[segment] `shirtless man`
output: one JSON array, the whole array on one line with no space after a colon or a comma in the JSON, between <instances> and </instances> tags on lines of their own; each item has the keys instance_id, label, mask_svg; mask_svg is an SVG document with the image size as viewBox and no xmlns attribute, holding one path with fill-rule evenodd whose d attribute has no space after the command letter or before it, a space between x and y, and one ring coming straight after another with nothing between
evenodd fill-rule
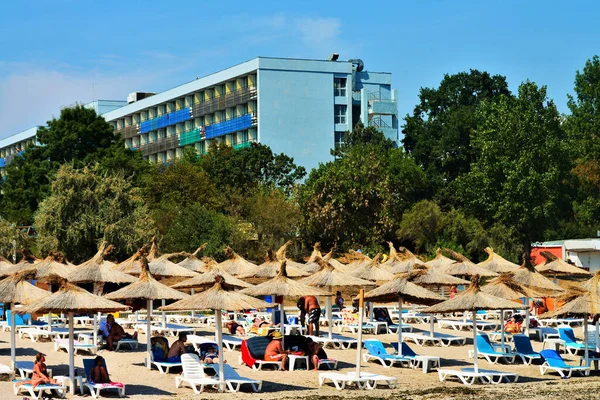
<instances>
[{"instance_id":1,"label":"shirtless man","mask_svg":"<svg viewBox=\"0 0 600 400\"><path fill-rule=\"evenodd\" d=\"M106 319L107 325L110 326L109 336L106 338L109 352L114 350L114 345L120 340L124 338L133 339L137 339L137 331L132 335L126 333L122 327L115 320L113 315L109 314Z\"/></svg>"},{"instance_id":2,"label":"shirtless man","mask_svg":"<svg viewBox=\"0 0 600 400\"><path fill-rule=\"evenodd\" d=\"M303 322L307 314L308 316L308 335L313 335L313 328L316 335L319 336L319 322L321 314L321 310L317 298L314 296L304 296L304 306L302 310L301 308L301 313L300 317Z\"/></svg>"},{"instance_id":3,"label":"shirtless man","mask_svg":"<svg viewBox=\"0 0 600 400\"><path fill-rule=\"evenodd\" d=\"M283 337L279 331L277 331L273 334L271 342L267 346L265 350L265 355L264 357L265 361L281 361L281 371L286 371L285 367L287 358L287 356L290 352L283 349L281 340L282 341Z\"/></svg>"},{"instance_id":4,"label":"shirtless man","mask_svg":"<svg viewBox=\"0 0 600 400\"><path fill-rule=\"evenodd\" d=\"M168 362L181 362L181 355L186 353L185 344L187 340L187 336L185 332L180 332L179 335L178 340L173 343L169 350L168 357Z\"/></svg>"},{"instance_id":5,"label":"shirtless man","mask_svg":"<svg viewBox=\"0 0 600 400\"><path fill-rule=\"evenodd\" d=\"M316 372L319 368L319 359L318 354L321 348L321 345L315 342L309 337L307 337L306 340L308 348L308 355L310 359L310 361L313 365Z\"/></svg>"}]
</instances>

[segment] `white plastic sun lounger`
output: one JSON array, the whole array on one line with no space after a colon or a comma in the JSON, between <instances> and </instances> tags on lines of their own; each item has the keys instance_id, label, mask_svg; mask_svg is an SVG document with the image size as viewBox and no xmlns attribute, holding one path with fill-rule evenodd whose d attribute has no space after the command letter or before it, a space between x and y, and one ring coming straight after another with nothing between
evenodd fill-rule
<instances>
[{"instance_id":1,"label":"white plastic sun lounger","mask_svg":"<svg viewBox=\"0 0 600 400\"><path fill-rule=\"evenodd\" d=\"M64 398L66 393L66 387L62 384L41 384L34 388L30 383L18 385L21 380L13 380L13 387L14 395L17 396L20 392L24 391L28 393L32 398L37 399L41 399L42 395L45 390L54 390L59 397Z\"/></svg>"},{"instance_id":2,"label":"white plastic sun lounger","mask_svg":"<svg viewBox=\"0 0 600 400\"><path fill-rule=\"evenodd\" d=\"M24 336L28 336L32 343L34 343L38 341L40 337L46 337L50 338L57 335L57 333L35 327L25 328L20 329L18 335L21 340Z\"/></svg>"},{"instance_id":3,"label":"white plastic sun lounger","mask_svg":"<svg viewBox=\"0 0 600 400\"><path fill-rule=\"evenodd\" d=\"M327 334L324 336L306 336L311 338L315 342L321 344L325 347L329 345L337 349L349 349L353 345L357 345L358 341L356 339L338 334L332 334L331 340Z\"/></svg>"},{"instance_id":4,"label":"white plastic sun lounger","mask_svg":"<svg viewBox=\"0 0 600 400\"><path fill-rule=\"evenodd\" d=\"M80 350L89 352L96 355L97 350L97 346L94 344L85 344L78 341L74 341L74 351L76 352ZM69 339L55 339L54 344L54 350L57 351L61 349L65 349L68 354L69 350Z\"/></svg>"},{"instance_id":5,"label":"white plastic sun lounger","mask_svg":"<svg viewBox=\"0 0 600 400\"><path fill-rule=\"evenodd\" d=\"M358 389L367 389L371 390L376 388L377 385L383 383L389 386L389 388L393 389L397 387L398 379L395 377L386 376L377 374L367 373L361 373L359 378L355 373L349 373L345 374L333 372L320 372L318 378L320 387L327 381L331 381L333 383L337 390L343 390L347 384L355 384Z\"/></svg>"},{"instance_id":6,"label":"white plastic sun lounger","mask_svg":"<svg viewBox=\"0 0 600 400\"><path fill-rule=\"evenodd\" d=\"M429 343L433 345L439 345L447 347L453 344L464 345L466 344L466 337L457 336L436 332L435 331L433 336L427 332L411 332L409 333L403 333L403 339L409 340L420 346L424 346L425 344Z\"/></svg>"},{"instance_id":7,"label":"white plastic sun lounger","mask_svg":"<svg viewBox=\"0 0 600 400\"><path fill-rule=\"evenodd\" d=\"M241 385L246 384L251 385L253 391L257 392L261 391L262 387L262 380L252 379L240 376L238 372L234 368L228 364L223 364L224 374L224 379L228 389L232 392L239 392ZM213 368L216 372L218 377L219 369L219 365L213 365Z\"/></svg>"},{"instance_id":8,"label":"white plastic sun lounger","mask_svg":"<svg viewBox=\"0 0 600 400\"><path fill-rule=\"evenodd\" d=\"M181 356L183 373L175 378L175 384L177 389L184 383L191 387L195 394L201 394L205 386L216 386L220 384L219 380L212 377L207 377L204 373L204 369L197 355L186 353Z\"/></svg>"},{"instance_id":9,"label":"white plastic sun lounger","mask_svg":"<svg viewBox=\"0 0 600 400\"><path fill-rule=\"evenodd\" d=\"M234 351L236 347L241 347L243 339L233 336L227 335L223 335L222 339L224 348L225 348L230 351Z\"/></svg>"},{"instance_id":10,"label":"white plastic sun lounger","mask_svg":"<svg viewBox=\"0 0 600 400\"><path fill-rule=\"evenodd\" d=\"M437 323L439 328L442 329L448 327L458 331L464 329L472 329L473 324L473 320L464 320L442 319L438 319ZM498 329L499 323L485 321L479 320L474 320L478 330L483 330L487 329L494 330Z\"/></svg>"}]
</instances>

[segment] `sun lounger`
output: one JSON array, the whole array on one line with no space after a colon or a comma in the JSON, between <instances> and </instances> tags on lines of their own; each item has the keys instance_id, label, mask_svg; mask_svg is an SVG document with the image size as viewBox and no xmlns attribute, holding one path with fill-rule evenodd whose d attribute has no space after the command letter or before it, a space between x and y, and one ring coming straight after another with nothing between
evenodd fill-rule
<instances>
[{"instance_id":1,"label":"sun lounger","mask_svg":"<svg viewBox=\"0 0 600 400\"><path fill-rule=\"evenodd\" d=\"M338 332L341 333L344 331L348 331L352 333L357 334L358 333L359 325L356 323L345 323L343 324L338 326ZM375 334L375 325L373 325L369 323L363 323L362 328L363 332L369 332L373 334Z\"/></svg>"},{"instance_id":2,"label":"sun lounger","mask_svg":"<svg viewBox=\"0 0 600 400\"><path fill-rule=\"evenodd\" d=\"M103 383L95 383L91 378L91 374L93 369L95 365L95 359L91 358L83 359L86 380L83 384L84 387L88 388L91 394L92 398L96 398L100 395L100 391L110 389L116 389L120 397L125 397L125 385L121 383L117 382ZM104 365L105 369L106 367L105 363Z\"/></svg>"},{"instance_id":3,"label":"sun lounger","mask_svg":"<svg viewBox=\"0 0 600 400\"><path fill-rule=\"evenodd\" d=\"M14 369L9 367L9 366L2 364L0 364L0 375L7 375L9 379L15 378L14 377ZM16 367L16 362L15 365Z\"/></svg>"},{"instance_id":4,"label":"sun lounger","mask_svg":"<svg viewBox=\"0 0 600 400\"><path fill-rule=\"evenodd\" d=\"M447 347L453 344L464 345L466 344L466 337L450 335L445 333L435 332L432 336L430 332L423 331L413 332L403 334L404 339L412 341L419 346L423 346L428 343L435 345L439 345Z\"/></svg>"},{"instance_id":5,"label":"sun lounger","mask_svg":"<svg viewBox=\"0 0 600 400\"><path fill-rule=\"evenodd\" d=\"M518 373L507 372L492 370L482 369L478 369L479 373L487 374L487 378L491 384L498 384L503 382L510 383L514 383L518 381L519 375ZM475 372L475 368L462 368L462 372Z\"/></svg>"},{"instance_id":6,"label":"sun lounger","mask_svg":"<svg viewBox=\"0 0 600 400\"><path fill-rule=\"evenodd\" d=\"M326 381L330 381L333 383L337 390L343 390L346 384L351 383L356 384L357 388L361 389L365 389L369 380L368 378L364 377L349 376L348 374L345 374L333 372L320 372L318 378L319 386L323 386Z\"/></svg>"},{"instance_id":7,"label":"sun lounger","mask_svg":"<svg viewBox=\"0 0 600 400\"><path fill-rule=\"evenodd\" d=\"M15 368L19 371L19 375L24 379L29 377L32 375L34 366L34 362L30 361L18 361L16 362L15 363Z\"/></svg>"},{"instance_id":8,"label":"sun lounger","mask_svg":"<svg viewBox=\"0 0 600 400\"><path fill-rule=\"evenodd\" d=\"M540 367L540 372L542 376L549 370L557 371L562 378L570 378L573 372L577 372L582 375L589 375L590 370L590 366L574 366L566 364L558 352L554 350L548 349L544 350L540 353L544 360L544 363Z\"/></svg>"},{"instance_id":9,"label":"sun lounger","mask_svg":"<svg viewBox=\"0 0 600 400\"><path fill-rule=\"evenodd\" d=\"M97 346L94 344L85 344L75 340L74 343L74 351L77 352L77 350L90 352L92 354L96 354L97 350ZM69 339L54 339L54 351L57 351L61 349L65 349L68 354L69 350Z\"/></svg>"},{"instance_id":10,"label":"sun lounger","mask_svg":"<svg viewBox=\"0 0 600 400\"><path fill-rule=\"evenodd\" d=\"M398 378L384 375L364 372L360 372L360 378L366 378L367 380L366 385L366 389L372 390L376 388L378 384L385 384L391 389L395 389L398 384ZM356 372L350 372L346 374L349 377L356 377Z\"/></svg>"},{"instance_id":11,"label":"sun lounger","mask_svg":"<svg viewBox=\"0 0 600 400\"><path fill-rule=\"evenodd\" d=\"M491 370L479 369L476 373L474 368L463 368L459 370L451 369L438 369L438 374L440 382L444 382L448 377L456 377L464 384L470 386L478 381L484 384L497 384L503 381L511 382L515 382L519 379L519 374Z\"/></svg>"},{"instance_id":12,"label":"sun lounger","mask_svg":"<svg viewBox=\"0 0 600 400\"><path fill-rule=\"evenodd\" d=\"M577 342L572 328L568 328L558 328L559 338L565 342L565 348L568 353L573 355L580 351L585 351L586 345L583 343ZM595 350L595 346L591 345L588 345L588 349Z\"/></svg>"},{"instance_id":13,"label":"sun lounger","mask_svg":"<svg viewBox=\"0 0 600 400\"><path fill-rule=\"evenodd\" d=\"M178 388L184 383L190 386L196 395L202 393L204 386L217 386L220 384L219 380L212 377L207 377L204 372L204 369L197 355L186 353L181 356L181 365L183 370L182 375L176 377L175 380L176 388Z\"/></svg>"},{"instance_id":14,"label":"sun lounger","mask_svg":"<svg viewBox=\"0 0 600 400\"><path fill-rule=\"evenodd\" d=\"M349 349L353 345L357 345L358 341L356 339L338 334L332 334L331 340L326 333L325 336L306 336L311 338L315 342L319 343L325 347L329 345L337 349Z\"/></svg>"},{"instance_id":15,"label":"sun lounger","mask_svg":"<svg viewBox=\"0 0 600 400\"><path fill-rule=\"evenodd\" d=\"M236 350L234 349L239 346L241 349L241 345L243 340L240 338L233 336L227 335L223 335L222 339L224 348L225 348L230 351Z\"/></svg>"},{"instance_id":16,"label":"sun lounger","mask_svg":"<svg viewBox=\"0 0 600 400\"><path fill-rule=\"evenodd\" d=\"M162 325L152 326L151 330L160 334L164 334L168 333L169 335L174 337L179 335L177 334L184 332L189 334L193 334L196 328L187 326L174 324L166 324L164 328Z\"/></svg>"},{"instance_id":17,"label":"sun lounger","mask_svg":"<svg viewBox=\"0 0 600 400\"><path fill-rule=\"evenodd\" d=\"M387 327L387 333L389 334L393 334L398 332L399 324L388 324ZM412 332L414 328L413 327L412 325L402 323L402 331L405 332Z\"/></svg>"},{"instance_id":18,"label":"sun lounger","mask_svg":"<svg viewBox=\"0 0 600 400\"><path fill-rule=\"evenodd\" d=\"M384 368L389 368L395 364L406 364L407 366L411 365L412 358L408 356L402 356L389 354L384 347L382 342L378 340L365 340L364 345L368 352L363 353L363 359L366 363L370 360L375 360L380 362Z\"/></svg>"},{"instance_id":19,"label":"sun lounger","mask_svg":"<svg viewBox=\"0 0 600 400\"><path fill-rule=\"evenodd\" d=\"M238 372L229 364L223 364L224 375L224 379L228 389L232 392L238 392L242 384L250 384L254 392L259 392L262 388L262 380L257 380L244 377L240 376ZM216 372L218 377L219 371L219 365L214 365L213 367Z\"/></svg>"},{"instance_id":20,"label":"sun lounger","mask_svg":"<svg viewBox=\"0 0 600 400\"><path fill-rule=\"evenodd\" d=\"M216 345L216 342L211 338L201 336L193 334L189 334L191 335L187 335L187 342L192 344L195 350L195 351L199 352L200 350L199 349L200 345L207 343L211 343Z\"/></svg>"},{"instance_id":21,"label":"sun lounger","mask_svg":"<svg viewBox=\"0 0 600 400\"><path fill-rule=\"evenodd\" d=\"M57 335L57 333L35 327L31 327L27 328L23 328L19 329L19 338L23 338L25 336L29 337L29 338L33 344L38 341L40 337L46 337L50 338Z\"/></svg>"},{"instance_id":22,"label":"sun lounger","mask_svg":"<svg viewBox=\"0 0 600 400\"><path fill-rule=\"evenodd\" d=\"M517 334L513 336L514 348L514 354L521 358L524 364L530 365L534 360L542 360L540 353L534 351L532 347L530 339L525 335Z\"/></svg>"},{"instance_id":23,"label":"sun lounger","mask_svg":"<svg viewBox=\"0 0 600 400\"><path fill-rule=\"evenodd\" d=\"M66 393L66 387L62 384L40 384L34 388L30 383L24 384L17 384L24 379L13 380L13 387L14 395L16 396L23 391L28 393L28 395L35 399L40 399L44 391L49 390L54 390L59 397L64 398Z\"/></svg>"},{"instance_id":24,"label":"sun lounger","mask_svg":"<svg viewBox=\"0 0 600 400\"><path fill-rule=\"evenodd\" d=\"M169 345L167 339L164 337L160 336L158 337L151 337L151 365L156 366L160 373L163 374L169 373L170 368L177 367L182 367L182 362L168 362L167 357L169 350Z\"/></svg>"},{"instance_id":25,"label":"sun lounger","mask_svg":"<svg viewBox=\"0 0 600 400\"><path fill-rule=\"evenodd\" d=\"M482 333L483 334L477 334L476 340L476 344L478 352L478 356L486 359L489 363L494 364L500 361L500 360L504 360L509 363L513 363L516 356L516 354L509 352L505 352L506 349L501 349L498 352L487 335ZM474 350L469 350L469 357L472 358L474 357Z\"/></svg>"},{"instance_id":26,"label":"sun lounger","mask_svg":"<svg viewBox=\"0 0 600 400\"><path fill-rule=\"evenodd\" d=\"M472 329L473 321L468 319L466 320L440 319L439 318L437 322L440 329L448 327L458 331L464 329ZM493 330L499 328L499 323L479 320L475 320L475 323L479 331L487 329Z\"/></svg>"},{"instance_id":27,"label":"sun lounger","mask_svg":"<svg viewBox=\"0 0 600 400\"><path fill-rule=\"evenodd\" d=\"M411 359L411 367L415 369L422 368L423 373L428 373L430 369L430 365L433 365L433 367L440 368L441 365L441 361L440 357L432 356L425 356L416 354L410 347L408 344L403 342L402 345L402 356ZM398 342L392 342L391 344L395 351L398 352Z\"/></svg>"}]
</instances>

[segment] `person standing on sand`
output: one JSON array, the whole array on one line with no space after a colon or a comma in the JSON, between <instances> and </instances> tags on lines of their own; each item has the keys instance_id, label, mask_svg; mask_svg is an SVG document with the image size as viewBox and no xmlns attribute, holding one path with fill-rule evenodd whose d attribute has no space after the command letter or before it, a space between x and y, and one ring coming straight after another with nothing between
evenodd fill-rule
<instances>
[{"instance_id":1,"label":"person standing on sand","mask_svg":"<svg viewBox=\"0 0 600 400\"><path fill-rule=\"evenodd\" d=\"M301 313L300 316L301 321L305 321L304 320L308 314L308 335L313 335L313 330L318 337L319 333L319 322L321 314L321 309L317 299L315 296L305 296L300 298L299 302L298 302ZM300 308L301 304L304 308Z\"/></svg>"}]
</instances>

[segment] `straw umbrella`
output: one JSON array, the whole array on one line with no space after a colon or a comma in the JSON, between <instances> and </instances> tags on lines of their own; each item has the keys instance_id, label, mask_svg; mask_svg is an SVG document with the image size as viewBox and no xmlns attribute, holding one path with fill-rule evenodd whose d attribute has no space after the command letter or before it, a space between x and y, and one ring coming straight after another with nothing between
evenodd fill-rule
<instances>
[{"instance_id":1,"label":"straw umbrella","mask_svg":"<svg viewBox=\"0 0 600 400\"><path fill-rule=\"evenodd\" d=\"M104 256L110 252L113 246L107 246L107 242L103 241L100 246L97 253L89 260L73 268L73 272L67 277L68 281L75 284L92 283L94 284L93 294L101 295L104 283L109 282L119 284L136 282L136 278L130 275L119 271L107 265L104 261ZM97 344L97 314L94 313L93 318L94 334L94 344Z\"/></svg>"},{"instance_id":2,"label":"straw umbrella","mask_svg":"<svg viewBox=\"0 0 600 400\"><path fill-rule=\"evenodd\" d=\"M373 260L361 252L351 250L347 255L354 260L346 265L346 270L351 272L362 267L370 265Z\"/></svg>"},{"instance_id":3,"label":"straw umbrella","mask_svg":"<svg viewBox=\"0 0 600 400\"><path fill-rule=\"evenodd\" d=\"M334 267L326 261L321 260L323 267L320 271L306 278L299 280L300 283L324 289L331 293L333 286L365 286L374 285L373 282L355 277L344 272ZM332 337L332 305L330 296L326 296L326 309L328 321L328 336L330 340Z\"/></svg>"},{"instance_id":4,"label":"straw umbrella","mask_svg":"<svg viewBox=\"0 0 600 400\"><path fill-rule=\"evenodd\" d=\"M325 261L335 268L342 271L347 272L348 270L347 266L336 259L333 256L336 250L335 246L331 248L331 249L327 254L322 257L322 260Z\"/></svg>"},{"instance_id":5,"label":"straw umbrella","mask_svg":"<svg viewBox=\"0 0 600 400\"><path fill-rule=\"evenodd\" d=\"M383 269L378 266L379 261L381 257L381 254L377 254L373 259L369 259L369 263L363 263L354 269L349 269L349 272L352 276L371 281L388 281L394 278L394 274Z\"/></svg>"},{"instance_id":6,"label":"straw umbrella","mask_svg":"<svg viewBox=\"0 0 600 400\"><path fill-rule=\"evenodd\" d=\"M107 299L94 295L75 285L63 280L60 289L55 293L47 297L41 299L20 311L22 313L26 312L35 313L39 312L43 313L62 312L68 313L69 335L69 374L71 394L74 394L74 328L73 317L74 313L106 312L123 311L129 309L129 307Z\"/></svg>"},{"instance_id":7,"label":"straw umbrella","mask_svg":"<svg viewBox=\"0 0 600 400\"><path fill-rule=\"evenodd\" d=\"M460 285L469 284L469 281L446 274L440 271L439 269L429 268L423 265L414 265L412 270L408 273L400 275L400 276L405 278L415 284L426 286L437 286L442 288L442 297L445 297L444 290L444 286ZM435 333L434 317L430 317L430 336L433 337Z\"/></svg>"},{"instance_id":8,"label":"straw umbrella","mask_svg":"<svg viewBox=\"0 0 600 400\"><path fill-rule=\"evenodd\" d=\"M441 302L445 299L435 293L417 285L407 280L406 277L398 277L365 294L364 299L373 302L381 302L398 301L399 313L398 340L398 354L402 355L402 304L406 300L412 303L429 305Z\"/></svg>"},{"instance_id":9,"label":"straw umbrella","mask_svg":"<svg viewBox=\"0 0 600 400\"><path fill-rule=\"evenodd\" d=\"M251 278L262 279L267 279L274 278L279 272L280 263L275 254L271 249L268 249L265 257L265 262L261 264L251 271L237 275L243 279ZM292 278L305 277L311 274L288 264L286 259L286 269L289 277Z\"/></svg>"},{"instance_id":10,"label":"straw umbrella","mask_svg":"<svg viewBox=\"0 0 600 400\"><path fill-rule=\"evenodd\" d=\"M448 249L443 250L447 252L453 256L457 261L453 263L440 268L440 271L447 274L455 276L460 276L471 277L476 275L482 277L493 277L498 276L498 274L477 265L471 261L461 254Z\"/></svg>"},{"instance_id":11,"label":"straw umbrella","mask_svg":"<svg viewBox=\"0 0 600 400\"><path fill-rule=\"evenodd\" d=\"M26 271L14 274L0 281L0 303L11 303L11 319L10 323L11 329L11 363L14 368L16 359L15 340L16 333L15 318L15 309L14 304L28 305L42 298L49 296L50 292L36 287L28 282L34 275L34 271Z\"/></svg>"},{"instance_id":12,"label":"straw umbrella","mask_svg":"<svg viewBox=\"0 0 600 400\"><path fill-rule=\"evenodd\" d=\"M214 310L216 326L216 340L220 347L222 347L222 331L221 310L238 311L249 309L256 309L269 307L268 303L238 292L229 291L222 276L216 276L212 288L190 297L160 308L162 310L174 311L202 309L210 309ZM220 382L219 391L223 391L224 385L224 370L223 351L219 351L219 378Z\"/></svg>"},{"instance_id":13,"label":"straw umbrella","mask_svg":"<svg viewBox=\"0 0 600 400\"><path fill-rule=\"evenodd\" d=\"M332 294L326 291L292 280L287 276L286 265L286 261L280 261L280 270L277 276L270 280L250 288L247 288L241 291L241 293L253 296L268 296L266 295L299 297L306 296L331 296ZM283 301L280 305L280 329L283 336L284 333L284 308Z\"/></svg>"},{"instance_id":14,"label":"straw umbrella","mask_svg":"<svg viewBox=\"0 0 600 400\"><path fill-rule=\"evenodd\" d=\"M518 269L520 266L505 259L499 255L495 253L491 247L487 247L483 250L488 254L488 259L476 265L497 273L503 273L512 272Z\"/></svg>"},{"instance_id":15,"label":"straw umbrella","mask_svg":"<svg viewBox=\"0 0 600 400\"><path fill-rule=\"evenodd\" d=\"M150 259L154 256L147 254L147 248L140 248L130 257L122 262L115 265L114 268L115 268L124 273L135 275L141 273L140 260L145 251L148 259Z\"/></svg>"},{"instance_id":16,"label":"straw umbrella","mask_svg":"<svg viewBox=\"0 0 600 400\"><path fill-rule=\"evenodd\" d=\"M202 259L198 258L199 253L203 251L206 247L208 243L204 243L197 249L191 254L187 254L186 258L178 263L178 265L193 271L196 272L206 272L206 267L205 269L206 263Z\"/></svg>"},{"instance_id":17,"label":"straw umbrella","mask_svg":"<svg viewBox=\"0 0 600 400\"><path fill-rule=\"evenodd\" d=\"M321 267L317 260L323 258L321 253L320 242L316 242L313 246L313 250L309 258L304 265L303 269L309 273L313 273L319 271Z\"/></svg>"},{"instance_id":18,"label":"straw umbrella","mask_svg":"<svg viewBox=\"0 0 600 400\"><path fill-rule=\"evenodd\" d=\"M67 264L62 253L53 251L44 259L34 264L29 265L26 269L35 272L35 280L44 280L50 277L67 279L73 271L73 267Z\"/></svg>"},{"instance_id":19,"label":"straw umbrella","mask_svg":"<svg viewBox=\"0 0 600 400\"><path fill-rule=\"evenodd\" d=\"M300 263L293 260L287 257L287 248L294 242L291 240L289 240L285 243L279 248L275 254L277 261L286 260L286 264L287 268L294 268L301 271L307 273L303 276L308 276L311 272L307 271L305 263Z\"/></svg>"},{"instance_id":20,"label":"straw umbrella","mask_svg":"<svg viewBox=\"0 0 600 400\"><path fill-rule=\"evenodd\" d=\"M231 247L227 246L224 251L228 259L219 264L222 269L231 275L236 276L248 273L255 270L257 267L257 265L243 258L236 253Z\"/></svg>"},{"instance_id":21,"label":"straw umbrella","mask_svg":"<svg viewBox=\"0 0 600 400\"><path fill-rule=\"evenodd\" d=\"M189 279L183 281L173 285L170 287L177 289L191 289L209 286L213 285L218 276L223 278L225 284L231 287L244 288L252 287L252 285L231 275L220 268L216 261L213 260L207 264L207 272Z\"/></svg>"},{"instance_id":22,"label":"straw umbrella","mask_svg":"<svg viewBox=\"0 0 600 400\"><path fill-rule=\"evenodd\" d=\"M0 257L0 278L6 277L16 272L15 269L16 265L12 263L5 258L1 256Z\"/></svg>"},{"instance_id":23,"label":"straw umbrella","mask_svg":"<svg viewBox=\"0 0 600 400\"><path fill-rule=\"evenodd\" d=\"M437 313L445 313L461 311L471 311L474 316L477 310L500 310L522 308L522 306L514 302L482 292L480 289L480 278L474 275L470 286L467 290L450 299L438 304L425 309L424 312L432 314ZM478 354L476 342L477 326L475 317L473 320L474 367L476 373L479 373L478 362Z\"/></svg>"},{"instance_id":24,"label":"straw umbrella","mask_svg":"<svg viewBox=\"0 0 600 400\"><path fill-rule=\"evenodd\" d=\"M141 267L141 272L137 281L123 288L111 293L105 295L105 298L113 300L132 300L139 299L146 300L147 304L147 325L146 329L147 345L147 357L146 364L147 368L151 368L151 348L150 344L151 330L152 300L181 300L190 296L177 290L169 287L155 280L149 271L148 262L143 251L139 260Z\"/></svg>"},{"instance_id":25,"label":"straw umbrella","mask_svg":"<svg viewBox=\"0 0 600 400\"><path fill-rule=\"evenodd\" d=\"M433 259L426 262L425 263L426 267L439 268L444 267L449 265L455 263L456 261L443 255L443 254L440 248L436 248L436 255Z\"/></svg>"},{"instance_id":26,"label":"straw umbrella","mask_svg":"<svg viewBox=\"0 0 600 400\"><path fill-rule=\"evenodd\" d=\"M395 249L392 242L388 242L390 250L390 255L388 259L385 263L381 264L380 268L384 269L393 274L397 274L409 272L415 264L420 264L421 262L414 254L407 249L403 247L400 248L401 252L399 254Z\"/></svg>"},{"instance_id":27,"label":"straw umbrella","mask_svg":"<svg viewBox=\"0 0 600 400\"><path fill-rule=\"evenodd\" d=\"M534 267L539 272L545 275L552 275L554 278L554 282L557 283L557 275L575 276L577 277L581 276L588 277L592 275L589 271L585 270L574 265L569 264L562 259L547 251L543 251L540 253L547 261Z\"/></svg>"}]
</instances>

